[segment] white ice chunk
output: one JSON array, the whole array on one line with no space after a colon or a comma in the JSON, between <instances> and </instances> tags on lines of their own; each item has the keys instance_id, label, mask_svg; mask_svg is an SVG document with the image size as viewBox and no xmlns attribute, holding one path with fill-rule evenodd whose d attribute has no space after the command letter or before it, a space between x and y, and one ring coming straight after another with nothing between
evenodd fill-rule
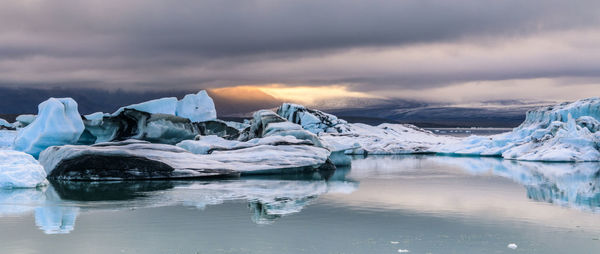
<instances>
[{"instance_id":1,"label":"white ice chunk","mask_svg":"<svg viewBox=\"0 0 600 254\"><path fill-rule=\"evenodd\" d=\"M37 117L36 115L28 114L23 114L25 115L20 115L16 117L17 124L18 122L20 126L20 127L24 127L32 123Z\"/></svg>"},{"instance_id":2,"label":"white ice chunk","mask_svg":"<svg viewBox=\"0 0 600 254\"><path fill-rule=\"evenodd\" d=\"M461 141L442 145L433 150L442 153L468 155L501 156L508 159L538 161L572 162L589 161L600 161L600 152L598 148L600 144L600 132L598 132L600 125L600 98L591 98L569 103L565 103L550 107L542 108L528 112L525 120L521 125L510 132L487 137L472 136Z\"/></svg>"},{"instance_id":3,"label":"white ice chunk","mask_svg":"<svg viewBox=\"0 0 600 254\"><path fill-rule=\"evenodd\" d=\"M215 106L212 98L210 98L204 89L196 94L191 94L185 95L183 99L177 102L176 115L182 117L190 119L193 122L201 122L205 121L214 120L217 118Z\"/></svg>"},{"instance_id":4,"label":"white ice chunk","mask_svg":"<svg viewBox=\"0 0 600 254\"><path fill-rule=\"evenodd\" d=\"M23 151L37 157L39 153L48 147L76 143L84 129L84 125L77 108L77 103L71 98L51 98L41 103L38 107L38 117L28 126L20 130L15 140L14 147L15 150Z\"/></svg>"},{"instance_id":5,"label":"white ice chunk","mask_svg":"<svg viewBox=\"0 0 600 254\"><path fill-rule=\"evenodd\" d=\"M208 95L206 91L202 90L196 94L191 94L185 95L183 99L179 100L175 97L169 97L152 100L140 103L122 107L113 113L112 116L117 116L126 108L145 112L153 114L165 114L174 115L189 119L193 122L202 122L216 119L216 109L213 100ZM93 118L100 115L96 113L89 116ZM87 119L94 120L89 118Z\"/></svg>"},{"instance_id":6,"label":"white ice chunk","mask_svg":"<svg viewBox=\"0 0 600 254\"><path fill-rule=\"evenodd\" d=\"M109 116L111 115L106 113L100 112L96 112L91 114L85 115L85 118L88 120L97 121L101 121L105 116Z\"/></svg>"},{"instance_id":7,"label":"white ice chunk","mask_svg":"<svg viewBox=\"0 0 600 254\"><path fill-rule=\"evenodd\" d=\"M336 152L333 157L336 161L335 165L349 164L349 158L341 156L342 151L348 154L376 154L381 155L388 154L406 154L428 152L430 148L456 140L455 138L444 136L439 136L427 131L411 125L395 124L382 124L378 126L374 126L363 124L349 124L345 120L337 118L336 116L317 110L307 108L301 105L285 103L278 109L277 113L291 122L298 124L306 130L319 135L319 138L324 141L324 146L328 147L332 152Z\"/></svg>"},{"instance_id":8,"label":"white ice chunk","mask_svg":"<svg viewBox=\"0 0 600 254\"><path fill-rule=\"evenodd\" d=\"M377 126L373 126L365 124L355 123L349 125L350 130L345 133L320 133L319 138L323 140L328 144L334 147L334 150L345 150L347 154L353 154L362 155L364 154L377 155L406 154L430 152L430 148L451 142L456 142L457 139L453 137L436 135L430 132L411 125L397 124L381 124Z\"/></svg>"},{"instance_id":9,"label":"white ice chunk","mask_svg":"<svg viewBox=\"0 0 600 254\"><path fill-rule=\"evenodd\" d=\"M198 140L185 140L177 144L177 146L196 154L208 154L213 151L222 150L237 150L262 145L303 145L312 145L311 141L297 139L293 136L271 136L263 138L257 138L244 142L224 139L215 135L211 135L209 136L200 136Z\"/></svg>"},{"instance_id":10,"label":"white ice chunk","mask_svg":"<svg viewBox=\"0 0 600 254\"><path fill-rule=\"evenodd\" d=\"M48 184L47 183L46 178L46 173L43 167L30 155L22 152L10 150L0 150L0 188L32 188Z\"/></svg>"},{"instance_id":11,"label":"white ice chunk","mask_svg":"<svg viewBox=\"0 0 600 254\"><path fill-rule=\"evenodd\" d=\"M13 144L18 132L13 130L0 130L0 149L10 149Z\"/></svg>"},{"instance_id":12,"label":"white ice chunk","mask_svg":"<svg viewBox=\"0 0 600 254\"><path fill-rule=\"evenodd\" d=\"M1 130L4 126L4 128L8 128L11 129L15 127L10 123L4 119L0 118L0 128Z\"/></svg>"},{"instance_id":13,"label":"white ice chunk","mask_svg":"<svg viewBox=\"0 0 600 254\"><path fill-rule=\"evenodd\" d=\"M156 114L158 113L163 114L168 114L175 115L177 107L178 101L176 97L168 97L166 98L162 98L148 101L119 108L119 109L111 115L115 116L119 115L125 108L132 109L149 113Z\"/></svg>"}]
</instances>

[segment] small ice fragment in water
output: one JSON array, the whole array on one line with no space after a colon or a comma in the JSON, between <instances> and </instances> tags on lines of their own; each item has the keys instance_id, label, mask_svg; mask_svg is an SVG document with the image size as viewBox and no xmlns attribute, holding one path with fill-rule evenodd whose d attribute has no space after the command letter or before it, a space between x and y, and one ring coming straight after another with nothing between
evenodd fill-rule
<instances>
[{"instance_id":1,"label":"small ice fragment in water","mask_svg":"<svg viewBox=\"0 0 600 254\"><path fill-rule=\"evenodd\" d=\"M400 243L397 241L390 241L390 244L395 244L393 245L398 244Z\"/></svg>"},{"instance_id":2,"label":"small ice fragment in water","mask_svg":"<svg viewBox=\"0 0 600 254\"><path fill-rule=\"evenodd\" d=\"M406 249L398 249L398 253L409 253L410 251Z\"/></svg>"},{"instance_id":3,"label":"small ice fragment in water","mask_svg":"<svg viewBox=\"0 0 600 254\"><path fill-rule=\"evenodd\" d=\"M518 246L514 243L509 243L511 244L508 244L507 248L514 249L512 250L517 249Z\"/></svg>"}]
</instances>

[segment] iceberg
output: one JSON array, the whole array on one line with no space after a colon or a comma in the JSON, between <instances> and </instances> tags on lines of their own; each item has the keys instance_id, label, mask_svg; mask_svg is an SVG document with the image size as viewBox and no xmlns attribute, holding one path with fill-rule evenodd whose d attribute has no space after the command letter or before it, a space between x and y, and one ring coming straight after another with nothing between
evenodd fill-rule
<instances>
[{"instance_id":1,"label":"iceberg","mask_svg":"<svg viewBox=\"0 0 600 254\"><path fill-rule=\"evenodd\" d=\"M322 132L331 133L345 133L351 131L350 125L343 119L339 119L335 116L315 109L309 109L301 105L288 103L284 103L277 109L277 114L291 122L299 124L305 129L313 133L318 134Z\"/></svg>"},{"instance_id":2,"label":"iceberg","mask_svg":"<svg viewBox=\"0 0 600 254\"><path fill-rule=\"evenodd\" d=\"M132 109L153 114L164 114L173 115L188 119L194 122L202 122L216 119L216 109L213 100L208 95L206 91L202 90L196 94L191 94L185 95L183 99L179 100L175 97L170 97L157 99L144 102L123 107L120 108L111 115L113 116L117 116L126 109ZM91 117L98 117L98 114Z\"/></svg>"},{"instance_id":3,"label":"iceberg","mask_svg":"<svg viewBox=\"0 0 600 254\"><path fill-rule=\"evenodd\" d=\"M328 159L330 154L329 150L316 146L309 140L298 139L293 136L271 136L263 138L255 138L246 142L232 140L228 140L215 136L201 136L196 140L186 140L176 145L196 154L205 154L205 157L230 165L245 165L242 167L236 167L236 170L240 171L242 175L255 174L277 174L321 170L333 170L335 168Z\"/></svg>"},{"instance_id":4,"label":"iceberg","mask_svg":"<svg viewBox=\"0 0 600 254\"><path fill-rule=\"evenodd\" d=\"M196 94L189 94L184 96L184 98L177 102L176 111L175 115L189 119L193 122L200 122L212 120L215 120L217 117L215 106L213 101L204 89Z\"/></svg>"},{"instance_id":5,"label":"iceberg","mask_svg":"<svg viewBox=\"0 0 600 254\"><path fill-rule=\"evenodd\" d=\"M48 147L57 145L74 144L77 142L84 130L84 125L77 108L77 103L71 98L51 98L41 103L38 107L38 117L30 124L26 127L20 130L14 142L13 148L19 151L23 151L32 155L37 158L39 153Z\"/></svg>"},{"instance_id":6,"label":"iceberg","mask_svg":"<svg viewBox=\"0 0 600 254\"><path fill-rule=\"evenodd\" d=\"M79 144L89 144L113 141L120 141L130 139L136 139L159 143L171 144L175 144L183 140L192 139L200 133L197 127L191 123L189 119L166 114L157 113L153 114L133 109L124 109L119 115L115 116L92 117L91 119L84 119L85 128L86 136L87 141L81 140Z\"/></svg>"},{"instance_id":7,"label":"iceberg","mask_svg":"<svg viewBox=\"0 0 600 254\"><path fill-rule=\"evenodd\" d=\"M389 155L398 154L431 153L430 149L449 142L457 140L456 138L436 135L430 132L408 124L381 124L377 126L373 126L365 124L355 123L351 124L330 114L314 109L309 109L301 105L285 103L277 109L278 114L290 121L300 125L305 129L318 135L336 156L338 160L348 161L348 158L343 157L341 153L356 155Z\"/></svg>"},{"instance_id":8,"label":"iceberg","mask_svg":"<svg viewBox=\"0 0 600 254\"><path fill-rule=\"evenodd\" d=\"M15 128L15 126L4 119L0 118L0 130L14 130Z\"/></svg>"},{"instance_id":9,"label":"iceberg","mask_svg":"<svg viewBox=\"0 0 600 254\"><path fill-rule=\"evenodd\" d=\"M9 130L0 130L0 150L3 149L11 149L18 132L17 131Z\"/></svg>"},{"instance_id":10,"label":"iceberg","mask_svg":"<svg viewBox=\"0 0 600 254\"><path fill-rule=\"evenodd\" d=\"M115 180L138 179L169 179L192 178L221 177L236 177L240 174L221 162L200 157L176 146L161 144L153 144L145 141L133 140L125 140L127 141L99 143L91 146L81 145L74 145L54 146L47 149L40 154L39 162L44 166L49 178L67 180Z\"/></svg>"},{"instance_id":11,"label":"iceberg","mask_svg":"<svg viewBox=\"0 0 600 254\"><path fill-rule=\"evenodd\" d=\"M217 120L212 120L200 122L196 122L192 123L198 128L199 135L206 136L215 135L223 138L229 140L233 140L238 138L241 131L247 127L240 129L236 127L242 127L242 125L237 126L229 122L224 121L216 119Z\"/></svg>"},{"instance_id":12,"label":"iceberg","mask_svg":"<svg viewBox=\"0 0 600 254\"><path fill-rule=\"evenodd\" d=\"M30 155L22 152L11 150L0 150L0 189L11 188L33 188L42 186L47 184L46 177L46 172L42 166Z\"/></svg>"},{"instance_id":13,"label":"iceberg","mask_svg":"<svg viewBox=\"0 0 600 254\"><path fill-rule=\"evenodd\" d=\"M240 141L247 141L256 138L261 138L271 136L292 136L298 139L311 141L315 145L321 147L325 147L321 142L321 141L315 134L303 129L300 125L288 121L270 110L259 110L253 114L253 118L250 124L250 128L246 128L240 135L238 139Z\"/></svg>"},{"instance_id":14,"label":"iceberg","mask_svg":"<svg viewBox=\"0 0 600 254\"><path fill-rule=\"evenodd\" d=\"M168 179L222 177L236 177L242 174L255 174L292 173L308 171L332 170L336 168L328 161L329 151L323 148L306 145L287 145L283 146L269 145L261 145L243 149L223 151L214 151L209 154L195 154L176 146L164 144L156 144L138 140L125 140L127 141L99 143L92 145L67 145L50 147L41 153L39 161L44 167L50 179L75 180L92 180L96 181L107 180L142 179Z\"/></svg>"},{"instance_id":15,"label":"iceberg","mask_svg":"<svg viewBox=\"0 0 600 254\"><path fill-rule=\"evenodd\" d=\"M144 112L154 114L164 114L175 115L177 107L178 101L176 97L168 97L164 98L156 99L136 104L125 106L120 108L111 115L113 116L117 116L126 109L133 109Z\"/></svg>"},{"instance_id":16,"label":"iceberg","mask_svg":"<svg viewBox=\"0 0 600 254\"><path fill-rule=\"evenodd\" d=\"M185 140L177 144L177 146L196 154L209 154L215 151L219 151L238 150L263 145L269 145L273 146L284 145L314 145L309 140L300 140L292 136L271 136L263 138L257 138L244 142L233 140L227 140L215 135L210 135L208 136L197 136L195 140Z\"/></svg>"},{"instance_id":17,"label":"iceberg","mask_svg":"<svg viewBox=\"0 0 600 254\"><path fill-rule=\"evenodd\" d=\"M144 140L157 143L170 144L175 144L184 140L192 139L198 135L217 135L229 139L233 139L239 137L239 130L229 126L225 122L218 120L213 120L201 122L191 122L189 119L172 115L157 113L153 114L133 109L125 109L117 116L97 114L86 116L84 120L85 128L85 134L79 142L81 144L89 144L130 139Z\"/></svg>"},{"instance_id":18,"label":"iceberg","mask_svg":"<svg viewBox=\"0 0 600 254\"><path fill-rule=\"evenodd\" d=\"M600 124L600 98L590 98L570 103L564 103L549 107L545 107L530 111L526 115L526 119L521 125L509 132L488 137L472 136L460 141L444 144L434 149L438 153L462 155L495 156L516 160L533 161L571 162L600 161L600 132L598 132Z\"/></svg>"},{"instance_id":19,"label":"iceberg","mask_svg":"<svg viewBox=\"0 0 600 254\"><path fill-rule=\"evenodd\" d=\"M37 117L36 115L28 114L23 114L25 115L20 115L16 117L16 127L21 128L23 128L32 123Z\"/></svg>"},{"instance_id":20,"label":"iceberg","mask_svg":"<svg viewBox=\"0 0 600 254\"><path fill-rule=\"evenodd\" d=\"M302 172L327 171L334 171L335 167L330 160L328 160L330 153L328 149L309 145L260 145L238 150L220 151L214 151L210 154L203 157L221 162L227 165L231 165L232 169L239 171L242 175L263 174L286 174Z\"/></svg>"}]
</instances>

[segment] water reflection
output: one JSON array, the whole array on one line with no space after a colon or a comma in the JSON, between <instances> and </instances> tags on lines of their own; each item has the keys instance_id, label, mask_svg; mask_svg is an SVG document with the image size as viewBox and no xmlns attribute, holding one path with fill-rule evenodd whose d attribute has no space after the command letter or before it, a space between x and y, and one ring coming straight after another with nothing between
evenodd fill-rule
<instances>
[{"instance_id":1,"label":"water reflection","mask_svg":"<svg viewBox=\"0 0 600 254\"><path fill-rule=\"evenodd\" d=\"M199 209L233 200L243 200L248 202L248 206L251 211L251 220L259 224L270 224L283 216L299 212L317 198L326 193L351 193L359 187L357 182L346 180L347 168L334 171L295 175L245 178L238 180L206 181L144 181L122 182L71 182L53 181L48 188L0 190L0 216L17 216L34 212L36 225L46 234L64 234L74 230L76 219L80 212L94 210L116 210L181 205L194 207Z\"/></svg>"},{"instance_id":2,"label":"water reflection","mask_svg":"<svg viewBox=\"0 0 600 254\"><path fill-rule=\"evenodd\" d=\"M80 208L71 206L67 204L62 204L62 201L51 188L41 188L37 189L0 189L0 216L16 216L31 213L35 213L35 224L47 234L62 234L71 232L74 228L75 220Z\"/></svg>"},{"instance_id":3,"label":"water reflection","mask_svg":"<svg viewBox=\"0 0 600 254\"><path fill-rule=\"evenodd\" d=\"M461 157L439 156L413 156L402 156L370 157L353 161L353 168L351 176L356 178L375 177L383 178L404 177L421 174L422 168L442 168L444 171L426 171L433 174L428 177L443 177L453 173L446 168L452 167L472 175L493 175L508 178L524 186L527 192L527 197L532 200L555 204L566 207L596 212L600 212L600 163L595 162L583 163L551 163L518 161L489 157Z\"/></svg>"},{"instance_id":4,"label":"water reflection","mask_svg":"<svg viewBox=\"0 0 600 254\"><path fill-rule=\"evenodd\" d=\"M388 200L392 202L380 202L373 207L378 210L393 206L404 208L415 207L422 211L458 212L468 214L467 210L496 209L500 215L503 211L487 200L476 200L482 195L474 195L473 191L483 191L480 186L488 186L488 193L495 194L507 187L495 181L483 179L474 180L472 176L493 176L498 179L507 178L524 186L528 199L587 211L600 212L600 163L546 163L513 161L493 158L428 156L373 156L353 160L352 170L344 168L333 171L295 175L250 177L234 180L210 181L146 181L124 182L67 182L53 181L48 188L0 190L0 217L15 216L33 213L37 227L47 234L61 234L73 232L78 213L96 210L118 210L172 206L186 206L201 209L234 200L247 202L251 220L258 224L271 224L284 216L300 212L322 195L339 193L352 194L344 196L328 195L328 202L355 202L357 207L366 207L371 202ZM513 204L517 212L515 218L535 218L543 209L534 208L528 216L524 214L529 208L519 210L519 204ZM506 200L517 200L519 195L512 192L503 194ZM456 196L465 198L461 204L451 204ZM364 186L356 192L360 180ZM449 197L447 192L455 192ZM406 181L393 181L400 178Z\"/></svg>"}]
</instances>

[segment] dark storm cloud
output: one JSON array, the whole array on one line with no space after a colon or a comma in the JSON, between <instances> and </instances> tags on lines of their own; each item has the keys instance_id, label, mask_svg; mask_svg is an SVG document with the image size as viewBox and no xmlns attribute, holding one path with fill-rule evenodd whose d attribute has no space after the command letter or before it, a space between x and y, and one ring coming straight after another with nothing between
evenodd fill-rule
<instances>
[{"instance_id":1,"label":"dark storm cloud","mask_svg":"<svg viewBox=\"0 0 600 254\"><path fill-rule=\"evenodd\" d=\"M125 84L137 88L165 88L164 84L187 87L269 83L320 84L335 81L359 81L363 90L394 86L433 86L464 80L591 75L600 75L588 62L583 61L554 66L530 67L538 62L513 68L492 66L447 72L447 65L433 65L431 69L410 71L395 70L365 72L363 66L358 64L326 73L328 64L311 68L306 64L321 65L317 60L302 64L305 58L327 58L332 55L363 48L384 50L425 44L500 41L536 36L540 34L576 30L596 29L600 23L600 1L555 1L551 0L521 1L444 0L296 1L185 1L134 0L130 1L25 0L21 1L2 1L0 11L0 82L7 84L31 84L80 83L92 86L119 87ZM273 65L282 65L285 70L276 70ZM422 58L427 59L430 53L422 51ZM294 60L301 63L285 66Z\"/></svg>"}]
</instances>

